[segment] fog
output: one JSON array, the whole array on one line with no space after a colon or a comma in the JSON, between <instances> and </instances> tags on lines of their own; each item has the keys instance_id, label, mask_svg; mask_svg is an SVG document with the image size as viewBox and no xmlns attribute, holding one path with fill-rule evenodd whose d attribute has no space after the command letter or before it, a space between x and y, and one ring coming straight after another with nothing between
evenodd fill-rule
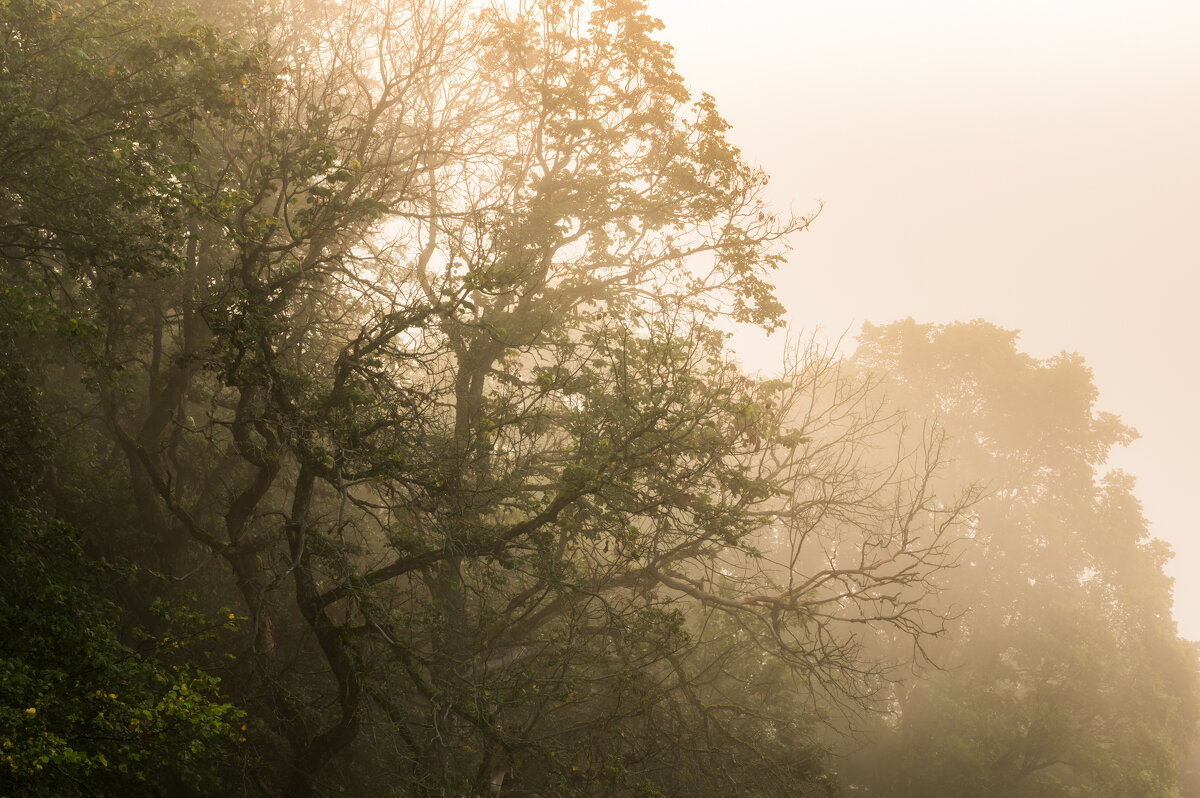
<instances>
[{"instance_id":1,"label":"fog","mask_svg":"<svg viewBox=\"0 0 1200 798\"><path fill-rule=\"evenodd\" d=\"M731 138L772 174L772 199L804 209L826 202L819 221L799 239L779 282L791 325L852 333L864 320L879 323L911 317L924 323L981 318L1021 332L1022 348L1042 358L1064 350L1082 354L1094 371L1102 406L1141 432L1141 440L1114 454L1111 464L1133 474L1154 533L1177 552L1167 571L1176 578L1175 615L1183 635L1200 640L1200 543L1193 512L1194 485L1200 484L1200 419L1192 408L1200 385L1196 351L1200 327L1194 299L1200 292L1200 155L1194 143L1200 139L1200 7L1190 2L1122 3L1044 2L748 2L737 4L652 0L690 86L713 94L733 127ZM768 369L779 345L746 338L739 348L745 362Z\"/></svg>"},{"instance_id":2,"label":"fog","mask_svg":"<svg viewBox=\"0 0 1200 798\"><path fill-rule=\"evenodd\" d=\"M1200 425L1193 412L1200 168L1200 10L1180 3L828 3L635 0L8 0L0 3L0 794L48 798L115 796L682 798L723 795L786 798L1198 798L1200 787L1200 553L1190 519Z\"/></svg>"}]
</instances>

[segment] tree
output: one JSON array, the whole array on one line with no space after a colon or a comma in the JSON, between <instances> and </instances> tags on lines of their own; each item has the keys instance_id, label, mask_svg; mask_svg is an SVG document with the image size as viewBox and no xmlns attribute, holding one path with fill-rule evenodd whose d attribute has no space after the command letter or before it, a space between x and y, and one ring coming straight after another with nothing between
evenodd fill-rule
<instances>
[{"instance_id":1,"label":"tree","mask_svg":"<svg viewBox=\"0 0 1200 798\"><path fill-rule=\"evenodd\" d=\"M1094 411L1097 392L1080 357L1066 354L1042 361L1017 351L1016 334L987 324L917 325L910 320L885 327L864 326L855 360L864 368L887 373L886 387L894 403L920 414L935 414L947 430L954 464L942 477L953 480L984 480L989 495L975 507L969 550L944 595L967 610L937 654L946 670L927 674L899 688L893 724L876 728L876 743L861 756L862 776L887 795L1175 796L1177 767L1195 731L1198 707L1195 650L1177 636L1171 616L1170 581L1161 570L1170 553L1162 542L1151 538L1128 475L1101 472L1113 446L1130 442L1136 434L1111 415Z\"/></svg>"},{"instance_id":2,"label":"tree","mask_svg":"<svg viewBox=\"0 0 1200 798\"><path fill-rule=\"evenodd\" d=\"M90 528L100 550L133 559L161 583L203 587L202 611L236 601L249 622L236 698L246 711L263 794L301 796L390 785L405 793L695 794L744 783L766 794L830 789L812 728L833 701L860 707L880 688L879 666L865 656L861 630L889 627L919 643L943 628L925 601L952 556L949 546L967 499L936 497L930 490L941 454L936 433L910 434L819 351L797 355L780 381L742 375L725 350L724 320L777 328L782 310L768 282L786 240L808 221L774 214L760 200L766 177L743 162L709 96L691 100L641 2L547 2L471 15L469 5L354 1L250 18L262 41L205 95L212 101L156 149L133 136L130 151L159 153L106 224L153 224L137 246L140 260L91 258L52 249L16 251L6 267L85 325L72 352L44 354L45 389L102 458L125 465L100 491L94 469L60 459L55 477L58 512L79 517L86 501L108 493L132 518ZM142 137L171 109L145 98ZM864 466L884 444L897 452L886 465ZM775 678L782 700L751 684ZM99 191L106 178L85 175L81 190ZM34 208L20 187L13 208Z\"/></svg>"},{"instance_id":3,"label":"tree","mask_svg":"<svg viewBox=\"0 0 1200 798\"><path fill-rule=\"evenodd\" d=\"M247 55L181 14L151 15L131 3L87 4L5 3L0 18L0 354L5 364L0 378L0 683L1 790L7 794L67 796L117 791L128 794L202 794L220 785L237 742L239 713L220 695L220 681L201 659L182 658L196 632L194 613L181 616L160 601L155 635L124 618L114 597L128 594L124 570L96 558L95 541L105 530L94 503L90 515L70 512L54 476L56 461L75 453L52 423L58 388L43 378L73 352L93 367L94 320L78 304L80 275L157 272L172 266L179 198L172 184L175 164L164 150L181 145L188 123L209 110L212 84L245 73ZM74 514L91 522L83 533L65 520ZM133 601L125 609L146 616L148 607ZM190 618L187 630L165 620ZM85 432L73 444L93 438Z\"/></svg>"}]
</instances>

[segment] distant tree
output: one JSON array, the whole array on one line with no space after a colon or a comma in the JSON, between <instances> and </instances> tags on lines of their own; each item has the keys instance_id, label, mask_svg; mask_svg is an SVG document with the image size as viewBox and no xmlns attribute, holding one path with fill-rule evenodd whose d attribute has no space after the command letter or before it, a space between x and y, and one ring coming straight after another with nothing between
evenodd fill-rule
<instances>
[{"instance_id":1,"label":"distant tree","mask_svg":"<svg viewBox=\"0 0 1200 798\"><path fill-rule=\"evenodd\" d=\"M951 463L940 478L960 482L981 480L988 494L974 509L965 554L942 597L964 611L953 633L936 646L944 671L927 672L896 687L891 723L877 725L850 778L873 784L879 796L1174 796L1180 763L1195 735L1198 710L1196 650L1178 637L1171 615L1171 583L1162 570L1170 551L1151 536L1127 474L1102 471L1112 447L1130 442L1136 434L1111 415L1095 411L1097 395L1090 372L1078 356L1065 354L1039 361L1017 350L1015 333L982 322L920 326L911 320L887 326L864 326L855 360L860 367L886 375L885 388L895 406L938 419L946 429Z\"/></svg>"}]
</instances>

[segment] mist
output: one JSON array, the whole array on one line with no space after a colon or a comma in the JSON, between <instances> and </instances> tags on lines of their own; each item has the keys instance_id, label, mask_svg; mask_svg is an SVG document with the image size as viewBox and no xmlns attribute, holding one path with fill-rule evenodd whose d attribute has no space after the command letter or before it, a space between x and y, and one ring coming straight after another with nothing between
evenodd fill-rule
<instances>
[{"instance_id":1,"label":"mist","mask_svg":"<svg viewBox=\"0 0 1200 798\"><path fill-rule=\"evenodd\" d=\"M12 2L0 7L0 761L0 793L17 795L470 796L1200 796L1197 549L1187 513L1200 429L1189 407L1195 295L1200 10L1181 4L837 4L415 0Z\"/></svg>"}]
</instances>

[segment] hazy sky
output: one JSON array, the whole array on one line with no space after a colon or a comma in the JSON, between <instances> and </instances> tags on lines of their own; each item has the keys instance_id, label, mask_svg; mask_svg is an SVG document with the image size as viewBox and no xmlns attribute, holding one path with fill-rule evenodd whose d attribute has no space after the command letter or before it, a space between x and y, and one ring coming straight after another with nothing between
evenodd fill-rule
<instances>
[{"instance_id":1,"label":"hazy sky","mask_svg":"<svg viewBox=\"0 0 1200 798\"><path fill-rule=\"evenodd\" d=\"M810 231L802 235L779 282L792 325L838 333L866 321L883 323L911 316L923 323L981 318L1022 331L1022 347L1040 358L1065 350L1080 352L1094 369L1101 409L1117 413L1143 437L1112 462L1134 474L1154 534L1175 547L1176 617L1185 636L1200 640L1200 537L1195 505L1200 498L1200 310L1200 1L1140 2L849 0L648 0L651 11L666 22L665 39L676 46L677 65L693 90L712 93L745 154L772 174L771 198L804 213L823 199L826 208ZM745 337L735 344L748 366L773 369L775 348Z\"/></svg>"}]
</instances>

